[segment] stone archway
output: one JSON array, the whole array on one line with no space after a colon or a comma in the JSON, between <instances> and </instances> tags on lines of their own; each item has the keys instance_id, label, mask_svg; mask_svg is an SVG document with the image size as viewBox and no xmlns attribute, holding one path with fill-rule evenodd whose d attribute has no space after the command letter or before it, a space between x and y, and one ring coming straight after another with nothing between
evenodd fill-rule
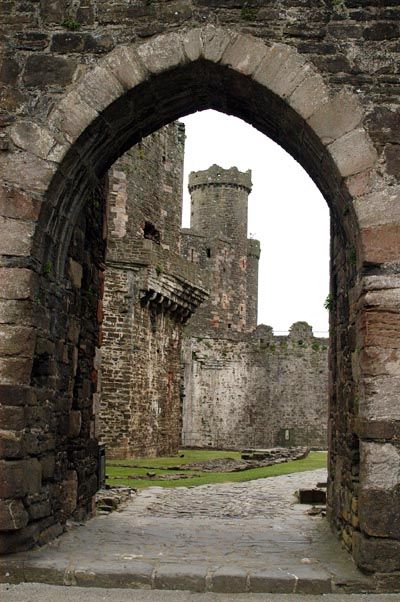
<instances>
[{"instance_id":1,"label":"stone archway","mask_svg":"<svg viewBox=\"0 0 400 602\"><path fill-rule=\"evenodd\" d=\"M331 256L332 334L331 371L329 513L331 522L363 569L391 572L399 569L400 526L393 518L398 515L399 452L395 442L399 432L399 411L397 402L398 362L397 343L399 293L395 266L399 258L399 217L394 186L391 193L378 167L377 152L363 125L366 113L352 90L330 86L315 66L292 47L281 43L265 44L261 39L222 27L207 26L157 36L137 45L122 45L89 66L82 65L75 82L56 98L47 113L32 113L16 119L9 127L10 147L1 159L4 177L4 215L1 226L1 283L3 325L1 386L3 498L1 502L2 550L6 552L47 540L61 531L61 525L72 512L81 517L90 515L96 483L96 441L93 430L93 397L96 379L96 347L100 336L103 241L103 175L117 157L147 134L178 117L205 107L237 115L278 142L298 160L318 185L330 206L332 218ZM24 503L33 494L43 502L34 515Z\"/></svg>"}]
</instances>

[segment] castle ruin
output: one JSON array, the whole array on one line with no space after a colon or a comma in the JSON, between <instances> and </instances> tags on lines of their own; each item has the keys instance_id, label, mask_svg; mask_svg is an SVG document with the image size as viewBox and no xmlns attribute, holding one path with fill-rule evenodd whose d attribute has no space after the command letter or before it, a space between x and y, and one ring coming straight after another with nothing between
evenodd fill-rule
<instances>
[{"instance_id":1,"label":"castle ruin","mask_svg":"<svg viewBox=\"0 0 400 602\"><path fill-rule=\"evenodd\" d=\"M250 170L244 173L235 168L227 169L214 165L207 170L190 174L189 185L191 196L191 228L182 230L182 251L185 257L210 274L210 295L196 311L186 326L183 341L183 417L182 440L185 446L225 448L268 447L279 445L306 445L312 447L327 448L328 340L315 338L309 325L301 322L292 326L288 337L275 337L271 327L261 325L257 327L258 263L260 255L260 241L247 238L248 198L252 186Z\"/></svg>"},{"instance_id":2,"label":"castle ruin","mask_svg":"<svg viewBox=\"0 0 400 602\"><path fill-rule=\"evenodd\" d=\"M108 176L108 243L104 288L104 311L101 380L97 429L106 446L108 458L175 454L180 446L236 448L255 446L304 445L326 448L327 406L327 341L313 338L309 325L294 324L289 337L274 337L270 327L257 326L257 310L259 241L247 238L248 197L251 190L251 173L217 166L190 175L189 188L191 195L191 228L181 229L184 141L184 124L174 123L147 138L116 162Z\"/></svg>"},{"instance_id":3,"label":"castle ruin","mask_svg":"<svg viewBox=\"0 0 400 602\"><path fill-rule=\"evenodd\" d=\"M102 294L106 240L104 176L117 159L143 138L181 116L209 108L239 117L278 143L301 164L320 189L331 211L329 442L327 518L358 566L393 585L400 570L399 377L400 220L399 109L398 79L400 10L397 2L276 0L250 3L208 0L144 1L69 0L65 2L4 2L1 26L3 38L0 121L0 254L0 319L1 323L0 378L1 443L0 552L11 552L53 539L70 517L82 519L93 513L93 497L98 485L98 439L96 435L96 397L99 388L97 363L102 334Z\"/></svg>"}]
</instances>

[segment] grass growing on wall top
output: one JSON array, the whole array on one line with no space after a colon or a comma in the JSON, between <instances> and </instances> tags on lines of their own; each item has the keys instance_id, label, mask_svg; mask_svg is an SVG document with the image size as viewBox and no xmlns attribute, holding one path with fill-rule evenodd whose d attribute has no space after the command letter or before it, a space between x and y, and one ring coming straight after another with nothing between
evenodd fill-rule
<instances>
[{"instance_id":1,"label":"grass growing on wall top","mask_svg":"<svg viewBox=\"0 0 400 602\"><path fill-rule=\"evenodd\" d=\"M327 460L327 452L311 452L307 458L266 467L245 470L238 472L227 472L205 473L198 469L185 472L189 477L175 480L157 480L157 475L178 473L184 471L178 469L180 465L205 460L220 458L240 458L240 452L213 451L203 450L182 450L179 454L184 454L183 459L179 456L155 458L136 458L129 460L111 460L107 461L106 471L109 485L125 485L135 488L144 488L153 486L168 487L186 487L217 483L234 482L242 482L256 479L326 468ZM155 477L144 479L134 479L135 475L145 475L149 471L156 473ZM160 467L174 467L178 470L167 470Z\"/></svg>"}]
</instances>

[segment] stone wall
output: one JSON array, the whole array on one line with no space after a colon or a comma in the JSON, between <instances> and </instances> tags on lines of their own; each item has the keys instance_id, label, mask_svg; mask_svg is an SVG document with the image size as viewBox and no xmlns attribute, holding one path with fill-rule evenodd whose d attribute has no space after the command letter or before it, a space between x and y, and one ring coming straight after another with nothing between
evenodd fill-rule
<instances>
[{"instance_id":1,"label":"stone wall","mask_svg":"<svg viewBox=\"0 0 400 602\"><path fill-rule=\"evenodd\" d=\"M189 265L179 256L181 219L184 140L184 125L179 123L173 123L147 138L117 161L109 173L108 221L109 227L105 280L104 308L105 312L102 354L102 393L99 408L99 435L106 444L107 457L125 457L175 454L178 450L181 428L180 381L181 328L202 298L201 279L197 266Z\"/></svg>"},{"instance_id":2,"label":"stone wall","mask_svg":"<svg viewBox=\"0 0 400 602\"><path fill-rule=\"evenodd\" d=\"M237 340L230 338L185 338L183 349L184 377L183 419L182 443L188 446L242 449L248 447L261 447L302 445L319 448L327 448L328 392L328 340L313 337L311 327L304 323L296 323L292 327L288 337L274 337L270 327L260 325L254 334L243 335Z\"/></svg>"}]
</instances>

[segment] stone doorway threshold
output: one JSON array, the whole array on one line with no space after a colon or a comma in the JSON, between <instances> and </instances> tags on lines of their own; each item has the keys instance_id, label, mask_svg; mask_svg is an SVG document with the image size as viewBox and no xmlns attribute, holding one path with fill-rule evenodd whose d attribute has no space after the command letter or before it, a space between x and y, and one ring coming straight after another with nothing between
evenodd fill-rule
<instances>
[{"instance_id":1,"label":"stone doorway threshold","mask_svg":"<svg viewBox=\"0 0 400 602\"><path fill-rule=\"evenodd\" d=\"M206 591L233 593L247 592L308 594L381 592L394 590L394 584L386 582L383 576L371 578L358 571L347 552L343 550L322 517L307 514L310 506L298 504L293 492L301 488L311 487L326 479L326 471L320 470L241 483L213 485L187 488L165 489L155 487L141 491L119 511L95 517L83 525L76 525L53 542L39 549L1 559L0 581L9 583L32 582L74 586Z\"/></svg>"}]
</instances>

